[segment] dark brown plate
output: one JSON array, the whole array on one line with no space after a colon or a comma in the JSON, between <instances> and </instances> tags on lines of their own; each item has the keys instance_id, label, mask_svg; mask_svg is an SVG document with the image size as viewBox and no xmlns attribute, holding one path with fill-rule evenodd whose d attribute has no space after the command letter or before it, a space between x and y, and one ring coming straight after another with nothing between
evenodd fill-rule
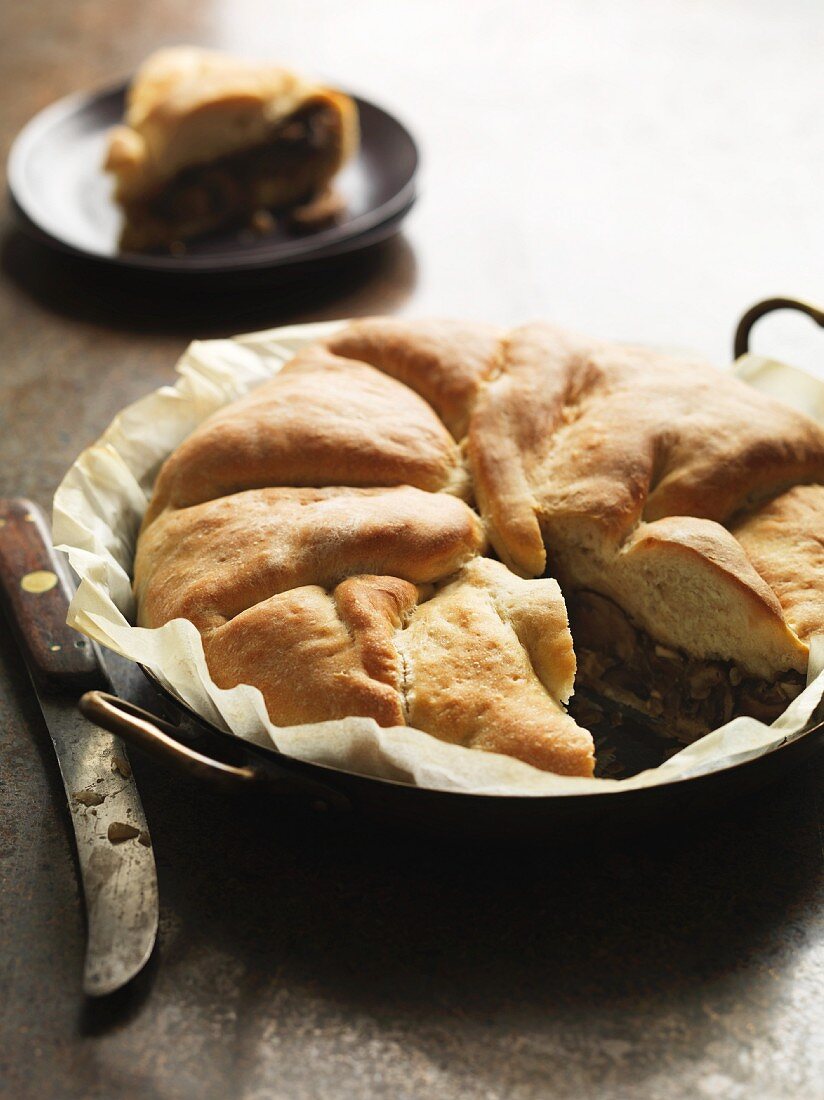
<instances>
[{"instance_id":1,"label":"dark brown plate","mask_svg":"<svg viewBox=\"0 0 824 1100\"><path fill-rule=\"evenodd\" d=\"M357 250L380 238L382 228L393 233L414 200L418 154L414 139L398 120L372 102L354 96L360 113L361 141L358 153L336 181L347 202L347 211L336 225L299 237L279 228L264 238L251 238L237 230L212 235L190 245L184 256L122 252L117 248L122 216L112 198L112 180L101 170L108 130L122 120L126 84L102 92L69 96L43 110L26 125L13 144L8 163L8 181L14 209L24 229L34 233L41 241L76 256L126 268L177 274L221 274L281 267Z\"/></svg>"}]
</instances>

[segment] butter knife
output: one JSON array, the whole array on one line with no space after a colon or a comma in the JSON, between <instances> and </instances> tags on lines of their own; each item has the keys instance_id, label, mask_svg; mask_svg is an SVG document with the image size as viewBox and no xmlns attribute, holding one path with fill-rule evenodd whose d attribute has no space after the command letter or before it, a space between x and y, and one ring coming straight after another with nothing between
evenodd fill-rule
<instances>
[{"instance_id":1,"label":"butter knife","mask_svg":"<svg viewBox=\"0 0 824 1100\"><path fill-rule=\"evenodd\" d=\"M0 500L0 597L26 662L55 750L68 801L87 913L87 945L83 981L84 993L98 997L116 991L141 970L153 950L158 924L158 893L155 864L145 815L121 740L84 719L77 707L79 695L92 688L111 689L96 645L66 625L68 606L74 586L68 564L52 549L49 526L43 512L29 500Z\"/></svg>"}]
</instances>

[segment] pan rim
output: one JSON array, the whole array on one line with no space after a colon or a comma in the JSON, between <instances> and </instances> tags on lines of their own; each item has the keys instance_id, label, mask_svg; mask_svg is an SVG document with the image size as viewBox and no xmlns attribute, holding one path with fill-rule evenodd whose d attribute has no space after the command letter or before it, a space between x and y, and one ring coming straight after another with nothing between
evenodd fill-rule
<instances>
[{"instance_id":1,"label":"pan rim","mask_svg":"<svg viewBox=\"0 0 824 1100\"><path fill-rule=\"evenodd\" d=\"M257 744L227 730L221 729L175 696L146 665L137 665L153 688L181 714L193 721L211 735L227 739L242 750L267 761L270 765L322 773L360 782L442 796L459 796L463 798L528 802L564 800L588 800L591 804L608 800L653 797L668 789L724 776L763 761L806 740L812 735L824 733L824 719L790 740L784 739L775 746L756 756L743 761L732 762L706 772L674 778L661 783L624 790L555 793L551 794L497 794L489 792L426 787L378 776L361 773L291 756L274 747Z\"/></svg>"}]
</instances>

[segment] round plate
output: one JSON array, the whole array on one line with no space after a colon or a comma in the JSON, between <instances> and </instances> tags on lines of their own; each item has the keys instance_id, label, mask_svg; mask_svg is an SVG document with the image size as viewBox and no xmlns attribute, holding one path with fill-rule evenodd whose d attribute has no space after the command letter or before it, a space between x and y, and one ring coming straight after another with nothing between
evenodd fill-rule
<instances>
[{"instance_id":1,"label":"round plate","mask_svg":"<svg viewBox=\"0 0 824 1100\"><path fill-rule=\"evenodd\" d=\"M84 258L135 269L180 274L222 273L284 266L365 247L385 227L393 231L414 200L418 152L413 138L398 120L373 103L353 96L360 113L361 138L358 153L335 180L347 201L347 211L337 224L309 235L295 236L280 228L264 238L248 238L241 229L218 233L190 244L184 256L122 252L117 248L122 216L112 197L113 181L102 169L108 130L122 120L127 84L96 93L68 96L42 111L23 128L12 146L8 164L8 182L14 206L24 226L52 246Z\"/></svg>"}]
</instances>

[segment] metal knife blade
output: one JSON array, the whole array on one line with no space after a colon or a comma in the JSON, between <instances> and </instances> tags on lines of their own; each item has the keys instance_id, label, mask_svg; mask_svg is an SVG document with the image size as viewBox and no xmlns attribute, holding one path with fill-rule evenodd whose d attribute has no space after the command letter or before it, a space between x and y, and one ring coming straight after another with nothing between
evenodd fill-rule
<instances>
[{"instance_id":1,"label":"metal knife blade","mask_svg":"<svg viewBox=\"0 0 824 1100\"><path fill-rule=\"evenodd\" d=\"M78 711L76 698L39 696L40 704L55 750L69 802L83 884L88 922L88 932L83 984L85 993L98 997L120 988L143 967L151 953L156 938L158 915L158 894L154 859L145 814L120 740L88 722Z\"/></svg>"},{"instance_id":2,"label":"metal knife blade","mask_svg":"<svg viewBox=\"0 0 824 1100\"><path fill-rule=\"evenodd\" d=\"M79 695L92 686L109 687L97 647L64 624L73 585L67 565L52 551L48 525L41 511L28 500L0 501L0 593L22 650L54 746L69 803L86 906L88 933L83 988L91 997L109 994L122 986L142 968L151 953L157 933L158 895L155 865L145 815L121 740L88 722L76 708Z\"/></svg>"}]
</instances>

